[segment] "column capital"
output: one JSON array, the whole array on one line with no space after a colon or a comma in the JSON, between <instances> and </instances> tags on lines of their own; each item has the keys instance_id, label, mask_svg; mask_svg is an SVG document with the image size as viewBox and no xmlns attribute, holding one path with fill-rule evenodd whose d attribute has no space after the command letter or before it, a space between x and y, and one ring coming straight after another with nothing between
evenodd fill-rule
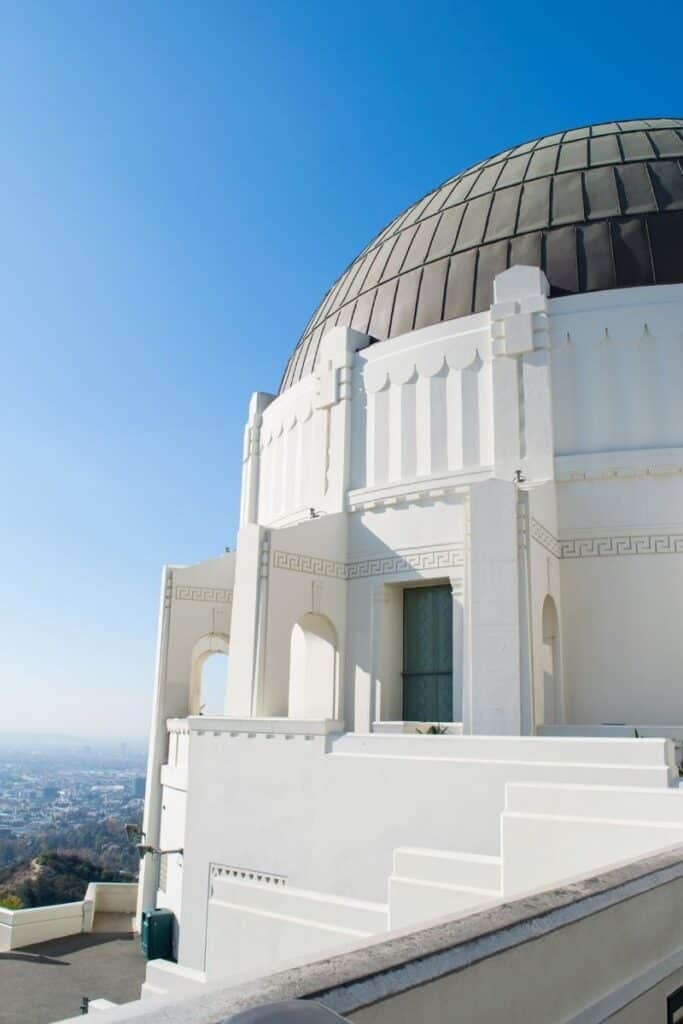
<instances>
[{"instance_id":1,"label":"column capital","mask_svg":"<svg viewBox=\"0 0 683 1024\"><path fill-rule=\"evenodd\" d=\"M260 424L262 413L273 400L277 397L270 393L260 392L253 392L250 399L248 414L248 423L252 424L256 423Z\"/></svg>"},{"instance_id":2,"label":"column capital","mask_svg":"<svg viewBox=\"0 0 683 1024\"><path fill-rule=\"evenodd\" d=\"M549 287L547 279L538 267L516 266L496 276L494 280L494 302L490 309L492 348L493 356L519 356L537 349L549 349L548 304Z\"/></svg>"},{"instance_id":3,"label":"column capital","mask_svg":"<svg viewBox=\"0 0 683 1024\"><path fill-rule=\"evenodd\" d=\"M315 373L316 381L316 407L321 408L329 408L341 400L349 400L351 396L351 384L353 363L355 352L367 346L371 340L368 336L347 327L334 327L322 337Z\"/></svg>"}]
</instances>

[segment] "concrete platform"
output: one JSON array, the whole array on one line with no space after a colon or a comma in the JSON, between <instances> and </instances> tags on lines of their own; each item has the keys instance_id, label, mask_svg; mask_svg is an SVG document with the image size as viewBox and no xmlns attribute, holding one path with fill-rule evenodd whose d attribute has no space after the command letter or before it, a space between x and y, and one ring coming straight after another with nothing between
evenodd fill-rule
<instances>
[{"instance_id":1,"label":"concrete platform","mask_svg":"<svg viewBox=\"0 0 683 1024\"><path fill-rule=\"evenodd\" d=\"M81 997L104 998L120 1004L139 998L146 963L140 950L139 936L120 930L72 936L34 945L0 955L0 1024L47 1024L80 1014Z\"/></svg>"}]
</instances>

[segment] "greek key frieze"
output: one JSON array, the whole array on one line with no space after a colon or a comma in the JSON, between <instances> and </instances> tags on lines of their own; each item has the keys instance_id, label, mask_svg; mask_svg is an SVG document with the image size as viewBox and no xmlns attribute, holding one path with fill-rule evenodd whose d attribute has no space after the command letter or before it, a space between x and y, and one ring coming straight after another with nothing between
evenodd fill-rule
<instances>
[{"instance_id":1,"label":"greek key frieze","mask_svg":"<svg viewBox=\"0 0 683 1024\"><path fill-rule=\"evenodd\" d=\"M560 541L561 558L605 557L631 555L683 554L683 534L633 534L608 537L574 538Z\"/></svg>"},{"instance_id":2,"label":"greek key frieze","mask_svg":"<svg viewBox=\"0 0 683 1024\"><path fill-rule=\"evenodd\" d=\"M346 564L341 562L298 553L273 550L273 568L286 570L338 579L345 579Z\"/></svg>"},{"instance_id":3,"label":"greek key frieze","mask_svg":"<svg viewBox=\"0 0 683 1024\"><path fill-rule=\"evenodd\" d=\"M179 585L175 587L175 600L183 600L214 603L232 603L233 591L222 588L215 588L184 586Z\"/></svg>"},{"instance_id":4,"label":"greek key frieze","mask_svg":"<svg viewBox=\"0 0 683 1024\"><path fill-rule=\"evenodd\" d=\"M553 556L559 558L561 557L561 548L560 543L557 538L538 521L532 517L530 521L530 535Z\"/></svg>"},{"instance_id":5,"label":"greek key frieze","mask_svg":"<svg viewBox=\"0 0 683 1024\"><path fill-rule=\"evenodd\" d=\"M532 518L530 524L530 536L556 558L568 559L636 555L683 554L683 533L638 533L609 536L577 537L565 539L558 539L538 521Z\"/></svg>"},{"instance_id":6,"label":"greek key frieze","mask_svg":"<svg viewBox=\"0 0 683 1024\"><path fill-rule=\"evenodd\" d=\"M408 571L422 571L444 569L461 566L463 562L462 545L452 545L447 547L401 552L391 555L345 563L292 552L273 551L273 567L343 580L351 580L396 574Z\"/></svg>"}]
</instances>

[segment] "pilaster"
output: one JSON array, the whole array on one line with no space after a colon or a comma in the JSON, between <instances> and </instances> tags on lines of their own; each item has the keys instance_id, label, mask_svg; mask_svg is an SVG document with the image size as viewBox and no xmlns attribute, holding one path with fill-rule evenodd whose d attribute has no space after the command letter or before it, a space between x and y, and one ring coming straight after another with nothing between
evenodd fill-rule
<instances>
[{"instance_id":1,"label":"pilaster","mask_svg":"<svg viewBox=\"0 0 683 1024\"><path fill-rule=\"evenodd\" d=\"M500 479L511 480L518 469L528 480L552 479L554 462L548 293L550 288L543 272L536 267L516 266L498 275L494 282L494 303L490 308L494 425L494 473Z\"/></svg>"},{"instance_id":2,"label":"pilaster","mask_svg":"<svg viewBox=\"0 0 683 1024\"><path fill-rule=\"evenodd\" d=\"M250 717L253 713L260 663L263 625L262 610L265 589L263 576L264 538L268 535L267 531L255 524L247 524L238 531L236 557L234 595L231 629L230 670L230 685L227 689L225 714L234 717Z\"/></svg>"},{"instance_id":3,"label":"pilaster","mask_svg":"<svg viewBox=\"0 0 683 1024\"><path fill-rule=\"evenodd\" d=\"M166 700L166 688L173 581L173 568L165 565L162 576L158 625L153 712L148 757L146 787L142 828L145 843L154 846L159 846L161 810L161 766L166 760L168 738L166 726L168 711ZM136 913L136 922L139 929L142 911L156 906L158 878L158 859L148 854L141 862Z\"/></svg>"},{"instance_id":4,"label":"pilaster","mask_svg":"<svg viewBox=\"0 0 683 1024\"><path fill-rule=\"evenodd\" d=\"M353 369L355 352L369 344L369 337L349 328L338 327L331 330L323 337L316 370L316 414L321 418L321 427L324 437L322 493L320 503L321 510L331 513L339 512L344 509L350 477L351 463L351 403L353 395Z\"/></svg>"},{"instance_id":5,"label":"pilaster","mask_svg":"<svg viewBox=\"0 0 683 1024\"><path fill-rule=\"evenodd\" d=\"M258 522L258 507L260 472L260 435L263 412L275 397L269 393L254 392L249 403L248 419L244 432L242 486L240 517L240 526Z\"/></svg>"},{"instance_id":6,"label":"pilaster","mask_svg":"<svg viewBox=\"0 0 683 1024\"><path fill-rule=\"evenodd\" d=\"M464 661L465 657L464 640L465 607L464 602L464 576L450 578L452 598L453 692L453 720L459 722L464 720L463 694L464 682Z\"/></svg>"},{"instance_id":7,"label":"pilaster","mask_svg":"<svg viewBox=\"0 0 683 1024\"><path fill-rule=\"evenodd\" d=\"M520 611L518 545L517 486L512 482L492 479L472 486L470 493L471 510L468 561L468 592L464 724L465 731L476 734L498 734L519 735L522 731L522 710L520 684Z\"/></svg>"}]
</instances>

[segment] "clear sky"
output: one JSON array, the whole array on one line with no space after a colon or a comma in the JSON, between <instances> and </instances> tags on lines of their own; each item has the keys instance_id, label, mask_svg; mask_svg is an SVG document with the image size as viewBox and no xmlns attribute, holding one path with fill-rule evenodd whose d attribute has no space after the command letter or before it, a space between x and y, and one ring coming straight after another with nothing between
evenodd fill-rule
<instances>
[{"instance_id":1,"label":"clear sky","mask_svg":"<svg viewBox=\"0 0 683 1024\"><path fill-rule=\"evenodd\" d=\"M0 420L0 729L143 736L149 719L160 569L164 562L187 563L216 555L234 543L238 509L242 425L252 390L275 390L290 350L329 284L382 225L436 184L481 158L537 135L605 119L682 114L679 5L648 9L641 3L371 3L108 0L0 1Z\"/></svg>"}]
</instances>

